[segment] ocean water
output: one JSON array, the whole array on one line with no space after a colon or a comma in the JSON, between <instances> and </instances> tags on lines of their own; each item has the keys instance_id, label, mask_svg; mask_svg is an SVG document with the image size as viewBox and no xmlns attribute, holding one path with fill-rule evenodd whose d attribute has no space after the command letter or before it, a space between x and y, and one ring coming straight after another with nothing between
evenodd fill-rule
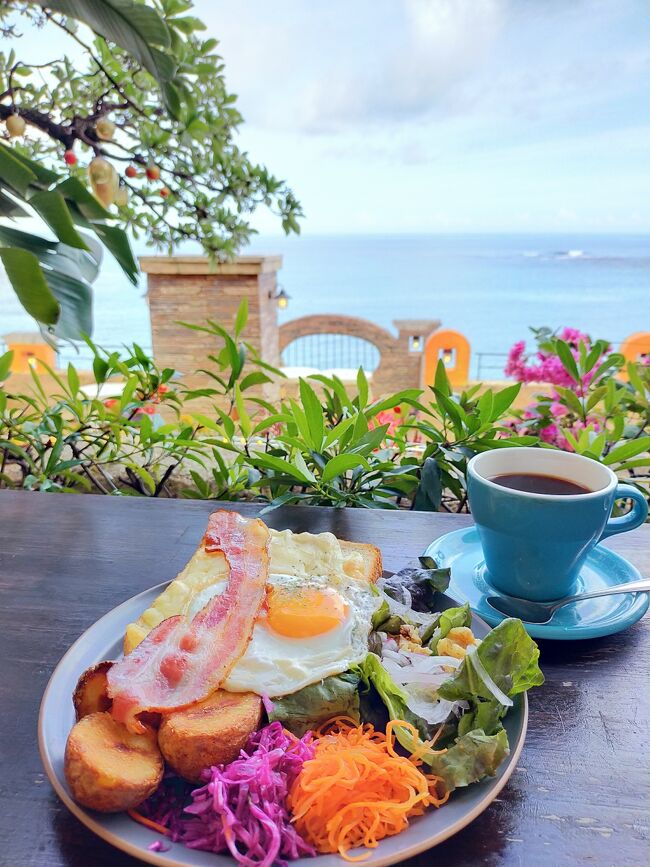
<instances>
[{"instance_id":1,"label":"ocean water","mask_svg":"<svg viewBox=\"0 0 650 867\"><path fill-rule=\"evenodd\" d=\"M650 237L636 235L438 235L257 237L247 253L282 253L284 260L278 279L291 297L288 309L281 312L281 321L308 314L333 312L366 317L389 329L394 319L414 318L433 319L468 336L474 355L474 373L479 353L505 353L516 340L531 338L529 327L570 325L616 344L633 332L650 329ZM134 339L147 348L151 343L143 277L139 289L130 285L108 255L95 286L95 341L112 347ZM0 283L0 334L33 327L6 285ZM500 368L503 359L496 357L482 362Z\"/></svg>"}]
</instances>

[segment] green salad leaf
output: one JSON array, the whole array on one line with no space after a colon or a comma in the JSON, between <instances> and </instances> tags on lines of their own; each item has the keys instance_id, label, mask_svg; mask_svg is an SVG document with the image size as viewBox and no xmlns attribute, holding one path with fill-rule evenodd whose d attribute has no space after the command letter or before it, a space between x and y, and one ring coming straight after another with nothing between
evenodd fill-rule
<instances>
[{"instance_id":1,"label":"green salad leaf","mask_svg":"<svg viewBox=\"0 0 650 867\"><path fill-rule=\"evenodd\" d=\"M466 711L458 722L457 734L461 736L475 729L480 729L489 735L495 734L502 729L501 721L507 712L508 708L493 699L492 701L478 699L470 703L471 710Z\"/></svg>"},{"instance_id":2,"label":"green salad leaf","mask_svg":"<svg viewBox=\"0 0 650 867\"><path fill-rule=\"evenodd\" d=\"M544 676L538 664L539 649L534 641L527 633L521 620L510 618L504 620L483 639L477 651L477 656L488 674L500 690L510 697L544 683ZM438 696L452 701L461 700L477 701L477 699L494 700L494 696L478 672L472 661L472 656L468 654L453 676L439 687Z\"/></svg>"},{"instance_id":3,"label":"green salad leaf","mask_svg":"<svg viewBox=\"0 0 650 867\"><path fill-rule=\"evenodd\" d=\"M472 617L469 602L462 606L449 608L440 613L438 620L425 629L421 635L422 643L427 644L432 653L436 654L438 642L448 635L449 631L453 628L460 627L471 627Z\"/></svg>"},{"instance_id":4,"label":"green salad leaf","mask_svg":"<svg viewBox=\"0 0 650 867\"><path fill-rule=\"evenodd\" d=\"M503 729L494 735L487 735L482 729L475 729L463 735L447 750L438 752L432 751L422 758L429 766L430 772L442 778L445 786L448 791L477 782L488 776L494 776L500 764L510 751L506 731Z\"/></svg>"},{"instance_id":5,"label":"green salad leaf","mask_svg":"<svg viewBox=\"0 0 650 867\"><path fill-rule=\"evenodd\" d=\"M385 706L390 719L401 719L414 725L418 730L422 738L429 738L429 730L425 721L411 711L407 706L408 695L400 686L395 683L383 666L379 657L374 653L369 653L361 664L353 667L352 671L358 674L366 690L372 686ZM400 736L400 732L396 731L396 735L398 739L406 749L413 748L413 743L411 735L405 732L403 740Z\"/></svg>"},{"instance_id":6,"label":"green salad leaf","mask_svg":"<svg viewBox=\"0 0 650 867\"><path fill-rule=\"evenodd\" d=\"M278 720L292 733L300 737L308 730L318 728L318 725L335 716L344 715L359 721L359 690L360 675L351 671L342 674L329 676L319 682L308 686L290 695L273 699L274 708L269 714L269 723Z\"/></svg>"},{"instance_id":7,"label":"green salad leaf","mask_svg":"<svg viewBox=\"0 0 650 867\"><path fill-rule=\"evenodd\" d=\"M507 736L504 729L490 736L478 727L470 731L465 731L452 740L449 748L441 751L432 750L423 755L423 761L431 767L432 772L441 777L446 788L450 791L494 774L498 766L509 751ZM387 709L390 720L400 719L410 723L418 729L420 737L414 741L412 733L405 728L395 727L395 735L397 740L406 751L412 752L421 745L421 740L429 737L430 733L424 720L413 714L406 706L407 693L392 680L377 655L370 653L360 666L355 667L364 683L374 689Z\"/></svg>"}]
</instances>

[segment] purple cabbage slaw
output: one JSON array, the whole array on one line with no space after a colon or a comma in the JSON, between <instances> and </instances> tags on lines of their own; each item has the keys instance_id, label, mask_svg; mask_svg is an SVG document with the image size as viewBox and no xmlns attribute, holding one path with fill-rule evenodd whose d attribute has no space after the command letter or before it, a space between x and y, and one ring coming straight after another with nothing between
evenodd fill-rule
<instances>
[{"instance_id":1,"label":"purple cabbage slaw","mask_svg":"<svg viewBox=\"0 0 650 867\"><path fill-rule=\"evenodd\" d=\"M317 852L296 832L286 805L286 798L290 787L300 772L303 762L313 757L314 751L311 732L298 739L286 732L280 722L273 722L250 737L239 758L227 765L214 766L203 771L205 785L194 789L171 773L167 775L157 792L140 806L139 811L148 818L169 829L171 841L184 843L187 847L219 853L228 851L243 867L283 867L291 860L304 856L314 856Z\"/></svg>"}]
</instances>

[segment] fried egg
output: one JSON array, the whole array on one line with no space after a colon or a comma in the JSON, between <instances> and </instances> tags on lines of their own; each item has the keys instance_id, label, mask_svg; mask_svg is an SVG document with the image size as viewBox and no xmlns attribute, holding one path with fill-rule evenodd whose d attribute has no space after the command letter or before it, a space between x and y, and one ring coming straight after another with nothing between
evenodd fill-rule
<instances>
[{"instance_id":1,"label":"fried egg","mask_svg":"<svg viewBox=\"0 0 650 867\"><path fill-rule=\"evenodd\" d=\"M367 654L372 615L380 603L370 584L344 575L312 576L274 573L268 576L266 604L255 624L248 648L235 664L223 686L227 691L263 693L271 697L289 694L331 675L346 671L351 665L361 662ZM226 581L206 588L193 599L188 613L192 617L215 595L225 589Z\"/></svg>"}]
</instances>

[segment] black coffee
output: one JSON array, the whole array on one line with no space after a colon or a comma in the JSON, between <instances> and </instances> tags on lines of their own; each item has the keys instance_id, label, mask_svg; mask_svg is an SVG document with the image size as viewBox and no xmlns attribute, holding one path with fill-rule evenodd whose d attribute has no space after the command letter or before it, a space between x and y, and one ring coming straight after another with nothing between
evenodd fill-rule
<instances>
[{"instance_id":1,"label":"black coffee","mask_svg":"<svg viewBox=\"0 0 650 867\"><path fill-rule=\"evenodd\" d=\"M556 495L572 495L589 493L590 489L584 486L560 477L529 473L507 473L491 477L491 481L504 487L525 492Z\"/></svg>"}]
</instances>

